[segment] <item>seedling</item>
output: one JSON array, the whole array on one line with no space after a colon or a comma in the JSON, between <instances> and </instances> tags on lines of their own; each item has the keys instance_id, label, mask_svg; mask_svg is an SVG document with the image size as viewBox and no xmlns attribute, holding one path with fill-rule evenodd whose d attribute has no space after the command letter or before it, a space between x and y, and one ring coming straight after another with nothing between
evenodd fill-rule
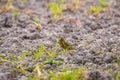
<instances>
[{"instance_id":1,"label":"seedling","mask_svg":"<svg viewBox=\"0 0 120 80\"><path fill-rule=\"evenodd\" d=\"M106 6L107 8L110 4L104 0L99 0L99 6L95 7L91 7L90 10L95 16L99 16L99 15L101 12L106 10Z\"/></svg>"},{"instance_id":2,"label":"seedling","mask_svg":"<svg viewBox=\"0 0 120 80\"><path fill-rule=\"evenodd\" d=\"M25 58L28 54L26 51L25 53L24 53L20 56L16 57L11 53L9 53L9 58L5 58L4 56L0 55L0 61L3 62L8 62L12 64L10 65L13 70L13 71L23 73L23 74L28 72L22 64L21 64Z\"/></svg>"},{"instance_id":3,"label":"seedling","mask_svg":"<svg viewBox=\"0 0 120 80\"><path fill-rule=\"evenodd\" d=\"M97 16L102 12L102 8L100 7L91 7L90 10L95 16Z\"/></svg>"},{"instance_id":4,"label":"seedling","mask_svg":"<svg viewBox=\"0 0 120 80\"><path fill-rule=\"evenodd\" d=\"M61 48L66 51L73 50L77 50L72 46L66 41L65 41L63 37L59 36L59 41L58 42Z\"/></svg>"},{"instance_id":5,"label":"seedling","mask_svg":"<svg viewBox=\"0 0 120 80\"><path fill-rule=\"evenodd\" d=\"M25 3L29 0L21 0L21 2Z\"/></svg>"},{"instance_id":6,"label":"seedling","mask_svg":"<svg viewBox=\"0 0 120 80\"><path fill-rule=\"evenodd\" d=\"M56 0L54 2L54 3L49 4L50 10L51 8L52 15L54 20L57 21L61 19L62 19L63 15L63 0L60 0L58 4Z\"/></svg>"},{"instance_id":7,"label":"seedling","mask_svg":"<svg viewBox=\"0 0 120 80\"><path fill-rule=\"evenodd\" d=\"M42 63L46 64L57 64L58 65L62 63L60 61L56 61L55 58L57 56L57 52L58 46L57 44L56 47L53 48L51 52L50 51L46 51L48 55L48 56L47 60Z\"/></svg>"},{"instance_id":8,"label":"seedling","mask_svg":"<svg viewBox=\"0 0 120 80\"><path fill-rule=\"evenodd\" d=\"M11 61L11 62L15 61L15 56L11 53L9 53L9 59L7 59Z\"/></svg>"},{"instance_id":9,"label":"seedling","mask_svg":"<svg viewBox=\"0 0 120 80\"><path fill-rule=\"evenodd\" d=\"M79 0L73 0L73 3L74 7L76 10L79 9Z\"/></svg>"},{"instance_id":10,"label":"seedling","mask_svg":"<svg viewBox=\"0 0 120 80\"><path fill-rule=\"evenodd\" d=\"M11 11L15 9L15 8L12 4L13 0L8 0L8 1L3 8L4 9L3 12Z\"/></svg>"},{"instance_id":11,"label":"seedling","mask_svg":"<svg viewBox=\"0 0 120 80\"><path fill-rule=\"evenodd\" d=\"M37 64L34 70L35 73L34 76L30 76L30 74L28 78L30 79L28 80L43 80L41 79L42 75L42 74L40 70L40 66Z\"/></svg>"},{"instance_id":12,"label":"seedling","mask_svg":"<svg viewBox=\"0 0 120 80\"><path fill-rule=\"evenodd\" d=\"M117 62L119 69L120 67L120 58L117 58Z\"/></svg>"},{"instance_id":13,"label":"seedling","mask_svg":"<svg viewBox=\"0 0 120 80\"><path fill-rule=\"evenodd\" d=\"M13 69L15 72L19 72L24 74L28 73L28 72L23 65L18 64L17 63Z\"/></svg>"},{"instance_id":14,"label":"seedling","mask_svg":"<svg viewBox=\"0 0 120 80\"><path fill-rule=\"evenodd\" d=\"M119 71L116 75L115 80L120 80L120 73Z\"/></svg>"},{"instance_id":15,"label":"seedling","mask_svg":"<svg viewBox=\"0 0 120 80\"><path fill-rule=\"evenodd\" d=\"M40 47L38 52L33 55L33 57L34 57L37 62L39 58L42 58L45 50L45 47L43 43L41 47Z\"/></svg>"},{"instance_id":16,"label":"seedling","mask_svg":"<svg viewBox=\"0 0 120 80\"><path fill-rule=\"evenodd\" d=\"M8 0L7 3L10 4L14 1L12 0Z\"/></svg>"},{"instance_id":17,"label":"seedling","mask_svg":"<svg viewBox=\"0 0 120 80\"><path fill-rule=\"evenodd\" d=\"M56 73L58 74L51 74L51 76L50 80L83 80L84 76L86 75L88 71L83 69L75 69L71 70L67 69L61 72Z\"/></svg>"},{"instance_id":18,"label":"seedling","mask_svg":"<svg viewBox=\"0 0 120 80\"><path fill-rule=\"evenodd\" d=\"M61 64L61 62L57 61L52 58L48 58L47 60L42 63L47 64L52 64L50 65L54 64L58 64L57 65Z\"/></svg>"},{"instance_id":19,"label":"seedling","mask_svg":"<svg viewBox=\"0 0 120 80\"><path fill-rule=\"evenodd\" d=\"M107 70L111 73L114 71L112 70L114 69L110 68Z\"/></svg>"},{"instance_id":20,"label":"seedling","mask_svg":"<svg viewBox=\"0 0 120 80\"><path fill-rule=\"evenodd\" d=\"M40 31L41 30L42 30L43 27L42 26L40 22L38 17L35 16L34 19L34 23Z\"/></svg>"},{"instance_id":21,"label":"seedling","mask_svg":"<svg viewBox=\"0 0 120 80\"><path fill-rule=\"evenodd\" d=\"M17 11L13 13L12 16L16 18L18 18L20 16L20 12Z\"/></svg>"},{"instance_id":22,"label":"seedling","mask_svg":"<svg viewBox=\"0 0 120 80\"><path fill-rule=\"evenodd\" d=\"M19 62L19 63L23 61L26 57L27 56L29 55L28 52L24 52L20 57L19 55L17 62Z\"/></svg>"},{"instance_id":23,"label":"seedling","mask_svg":"<svg viewBox=\"0 0 120 80\"><path fill-rule=\"evenodd\" d=\"M104 0L99 0L99 5L102 7L108 7L110 4Z\"/></svg>"},{"instance_id":24,"label":"seedling","mask_svg":"<svg viewBox=\"0 0 120 80\"><path fill-rule=\"evenodd\" d=\"M7 62L10 60L7 60L4 56L0 54L0 63Z\"/></svg>"},{"instance_id":25,"label":"seedling","mask_svg":"<svg viewBox=\"0 0 120 80\"><path fill-rule=\"evenodd\" d=\"M104 54L105 52L102 48L99 52L100 54Z\"/></svg>"}]
</instances>

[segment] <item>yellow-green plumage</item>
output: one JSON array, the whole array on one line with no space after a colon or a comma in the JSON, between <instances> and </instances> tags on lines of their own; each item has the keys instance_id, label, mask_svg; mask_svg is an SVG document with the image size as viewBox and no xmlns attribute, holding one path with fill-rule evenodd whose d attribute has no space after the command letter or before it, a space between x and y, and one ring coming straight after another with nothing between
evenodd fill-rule
<instances>
[{"instance_id":1,"label":"yellow-green plumage","mask_svg":"<svg viewBox=\"0 0 120 80\"><path fill-rule=\"evenodd\" d=\"M58 42L61 48L65 50L77 50L75 48L70 45L69 46L69 42L68 44L62 37L60 37L59 42Z\"/></svg>"}]
</instances>

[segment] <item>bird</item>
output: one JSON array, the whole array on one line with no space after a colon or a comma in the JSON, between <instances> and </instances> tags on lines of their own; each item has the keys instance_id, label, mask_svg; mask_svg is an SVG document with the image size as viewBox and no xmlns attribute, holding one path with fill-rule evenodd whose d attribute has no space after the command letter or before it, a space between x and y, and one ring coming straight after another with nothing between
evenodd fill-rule
<instances>
[{"instance_id":1,"label":"bird","mask_svg":"<svg viewBox=\"0 0 120 80\"><path fill-rule=\"evenodd\" d=\"M72 46L66 41L65 41L63 37L59 36L59 40L58 43L63 50L68 51L73 50L77 50Z\"/></svg>"}]
</instances>

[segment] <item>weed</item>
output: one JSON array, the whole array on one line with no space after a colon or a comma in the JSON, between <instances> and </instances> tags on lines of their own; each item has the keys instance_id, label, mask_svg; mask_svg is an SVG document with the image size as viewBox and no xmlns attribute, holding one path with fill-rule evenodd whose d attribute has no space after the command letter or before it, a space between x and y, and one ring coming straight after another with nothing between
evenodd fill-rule
<instances>
[{"instance_id":1,"label":"weed","mask_svg":"<svg viewBox=\"0 0 120 80\"><path fill-rule=\"evenodd\" d=\"M13 13L12 16L16 18L18 18L20 16L20 12L17 11Z\"/></svg>"},{"instance_id":2,"label":"weed","mask_svg":"<svg viewBox=\"0 0 120 80\"><path fill-rule=\"evenodd\" d=\"M102 8L100 7L91 7L90 10L93 14L94 13L95 16L97 16L102 12Z\"/></svg>"},{"instance_id":3,"label":"weed","mask_svg":"<svg viewBox=\"0 0 120 80\"><path fill-rule=\"evenodd\" d=\"M105 52L104 48L103 50L102 48L99 52L100 54L104 54Z\"/></svg>"},{"instance_id":4,"label":"weed","mask_svg":"<svg viewBox=\"0 0 120 80\"><path fill-rule=\"evenodd\" d=\"M99 0L99 5L102 7L108 7L110 4L104 0Z\"/></svg>"},{"instance_id":5,"label":"weed","mask_svg":"<svg viewBox=\"0 0 120 80\"><path fill-rule=\"evenodd\" d=\"M40 66L37 64L34 70L35 73L37 73L33 76L29 76L29 78L28 76L29 80L41 80L42 74L40 70Z\"/></svg>"},{"instance_id":6,"label":"weed","mask_svg":"<svg viewBox=\"0 0 120 80\"><path fill-rule=\"evenodd\" d=\"M120 67L120 57L118 59L117 57L117 62L119 69Z\"/></svg>"},{"instance_id":7,"label":"weed","mask_svg":"<svg viewBox=\"0 0 120 80\"><path fill-rule=\"evenodd\" d=\"M59 65L63 63L59 61L57 61L53 58L48 58L47 60L42 63L47 64L52 64L50 65L55 64Z\"/></svg>"},{"instance_id":8,"label":"weed","mask_svg":"<svg viewBox=\"0 0 120 80\"><path fill-rule=\"evenodd\" d=\"M36 53L32 56L34 57L37 62L39 58L42 58L45 50L45 48L44 44L42 44L37 53Z\"/></svg>"},{"instance_id":9,"label":"weed","mask_svg":"<svg viewBox=\"0 0 120 80\"><path fill-rule=\"evenodd\" d=\"M0 55L0 63L7 62L9 61L1 54Z\"/></svg>"},{"instance_id":10,"label":"weed","mask_svg":"<svg viewBox=\"0 0 120 80\"><path fill-rule=\"evenodd\" d=\"M49 4L50 10L51 8L52 15L54 20L57 21L63 17L63 7L64 3L63 5L63 0L59 0L58 4L56 0L54 2L54 3Z\"/></svg>"},{"instance_id":11,"label":"weed","mask_svg":"<svg viewBox=\"0 0 120 80\"><path fill-rule=\"evenodd\" d=\"M104 11L106 11L106 6L107 8L110 4L107 2L103 0L99 0L99 5L96 7L91 7L90 10L93 14L95 16L99 16L100 13Z\"/></svg>"},{"instance_id":12,"label":"weed","mask_svg":"<svg viewBox=\"0 0 120 80\"><path fill-rule=\"evenodd\" d=\"M73 0L73 3L74 7L76 10L79 9L79 0Z\"/></svg>"},{"instance_id":13,"label":"weed","mask_svg":"<svg viewBox=\"0 0 120 80\"><path fill-rule=\"evenodd\" d=\"M66 51L73 50L77 50L72 46L68 43L68 42L63 39L63 37L59 36L59 38L60 38L58 42L61 48Z\"/></svg>"},{"instance_id":14,"label":"weed","mask_svg":"<svg viewBox=\"0 0 120 80\"><path fill-rule=\"evenodd\" d=\"M11 53L9 53L9 59L7 60L10 60L12 62L16 60L13 54Z\"/></svg>"},{"instance_id":15,"label":"weed","mask_svg":"<svg viewBox=\"0 0 120 80\"><path fill-rule=\"evenodd\" d=\"M120 80L120 73L119 71L116 75L115 80Z\"/></svg>"},{"instance_id":16,"label":"weed","mask_svg":"<svg viewBox=\"0 0 120 80\"><path fill-rule=\"evenodd\" d=\"M29 55L28 52L24 52L20 57L19 55L17 62L22 62L26 57L27 56Z\"/></svg>"},{"instance_id":17,"label":"weed","mask_svg":"<svg viewBox=\"0 0 120 80\"><path fill-rule=\"evenodd\" d=\"M34 19L34 23L40 31L41 30L42 30L43 27L42 26L40 22L38 17L35 16Z\"/></svg>"},{"instance_id":18,"label":"weed","mask_svg":"<svg viewBox=\"0 0 120 80\"><path fill-rule=\"evenodd\" d=\"M32 77L34 76L30 76L29 75L28 80L38 80L36 76Z\"/></svg>"},{"instance_id":19,"label":"weed","mask_svg":"<svg viewBox=\"0 0 120 80\"><path fill-rule=\"evenodd\" d=\"M28 0L21 0L22 3L26 3Z\"/></svg>"},{"instance_id":20,"label":"weed","mask_svg":"<svg viewBox=\"0 0 120 80\"><path fill-rule=\"evenodd\" d=\"M6 4L4 6L2 12L6 12L10 11L15 10L15 8L12 3L14 1L12 0L8 0Z\"/></svg>"},{"instance_id":21,"label":"weed","mask_svg":"<svg viewBox=\"0 0 120 80\"><path fill-rule=\"evenodd\" d=\"M108 69L109 73L112 73L114 71L112 70L114 69L110 68Z\"/></svg>"},{"instance_id":22,"label":"weed","mask_svg":"<svg viewBox=\"0 0 120 80\"><path fill-rule=\"evenodd\" d=\"M56 74L50 74L51 77L50 80L83 80L84 76L87 74L87 70L81 69L74 69L72 70L66 69L63 70L65 71L59 72Z\"/></svg>"},{"instance_id":23,"label":"weed","mask_svg":"<svg viewBox=\"0 0 120 80\"><path fill-rule=\"evenodd\" d=\"M7 3L10 4L14 1L12 0L7 0Z\"/></svg>"},{"instance_id":24,"label":"weed","mask_svg":"<svg viewBox=\"0 0 120 80\"><path fill-rule=\"evenodd\" d=\"M51 52L50 51L46 51L48 55L48 56L47 60L42 63L46 64L57 64L58 65L62 63L60 61L56 61L55 58L57 56L57 52L58 46L56 43L56 47L53 48Z\"/></svg>"},{"instance_id":25,"label":"weed","mask_svg":"<svg viewBox=\"0 0 120 80\"><path fill-rule=\"evenodd\" d=\"M15 65L13 69L15 72L23 73L24 74L28 73L28 72L23 65L17 64L16 63L16 67Z\"/></svg>"}]
</instances>

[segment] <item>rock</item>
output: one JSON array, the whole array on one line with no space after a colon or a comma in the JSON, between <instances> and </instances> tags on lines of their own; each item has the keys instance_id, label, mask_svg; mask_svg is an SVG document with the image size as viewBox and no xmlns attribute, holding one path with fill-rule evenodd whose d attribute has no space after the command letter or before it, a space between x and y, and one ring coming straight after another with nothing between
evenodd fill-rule
<instances>
[{"instance_id":1,"label":"rock","mask_svg":"<svg viewBox=\"0 0 120 80\"><path fill-rule=\"evenodd\" d=\"M112 80L112 77L109 75L106 76L106 74L102 74L98 71L92 71L90 72L85 76L85 80Z\"/></svg>"},{"instance_id":2,"label":"rock","mask_svg":"<svg viewBox=\"0 0 120 80\"><path fill-rule=\"evenodd\" d=\"M0 80L9 80L11 77L11 73L7 72L3 73L0 73Z\"/></svg>"},{"instance_id":3,"label":"rock","mask_svg":"<svg viewBox=\"0 0 120 80\"><path fill-rule=\"evenodd\" d=\"M40 35L40 34L35 33L36 34L32 34L32 36L30 36L31 41L32 40L42 38Z\"/></svg>"},{"instance_id":4,"label":"rock","mask_svg":"<svg viewBox=\"0 0 120 80\"><path fill-rule=\"evenodd\" d=\"M75 56L74 60L73 60L75 64L82 64L83 62L83 57L81 56Z\"/></svg>"},{"instance_id":5,"label":"rock","mask_svg":"<svg viewBox=\"0 0 120 80\"><path fill-rule=\"evenodd\" d=\"M100 73L99 71L92 71L88 73L85 77L86 80L103 80L103 78Z\"/></svg>"},{"instance_id":6,"label":"rock","mask_svg":"<svg viewBox=\"0 0 120 80\"><path fill-rule=\"evenodd\" d=\"M3 20L3 25L2 26L6 28L11 28L13 26L14 20L12 17L13 16L8 16L4 17L3 15L4 20L3 18L2 22Z\"/></svg>"},{"instance_id":7,"label":"rock","mask_svg":"<svg viewBox=\"0 0 120 80\"><path fill-rule=\"evenodd\" d=\"M27 80L29 79L25 76L21 76L17 79L20 80Z\"/></svg>"},{"instance_id":8,"label":"rock","mask_svg":"<svg viewBox=\"0 0 120 80\"><path fill-rule=\"evenodd\" d=\"M103 61L106 63L112 63L115 59L116 58L115 54L111 53L112 52L108 52L104 54L103 57Z\"/></svg>"}]
</instances>

